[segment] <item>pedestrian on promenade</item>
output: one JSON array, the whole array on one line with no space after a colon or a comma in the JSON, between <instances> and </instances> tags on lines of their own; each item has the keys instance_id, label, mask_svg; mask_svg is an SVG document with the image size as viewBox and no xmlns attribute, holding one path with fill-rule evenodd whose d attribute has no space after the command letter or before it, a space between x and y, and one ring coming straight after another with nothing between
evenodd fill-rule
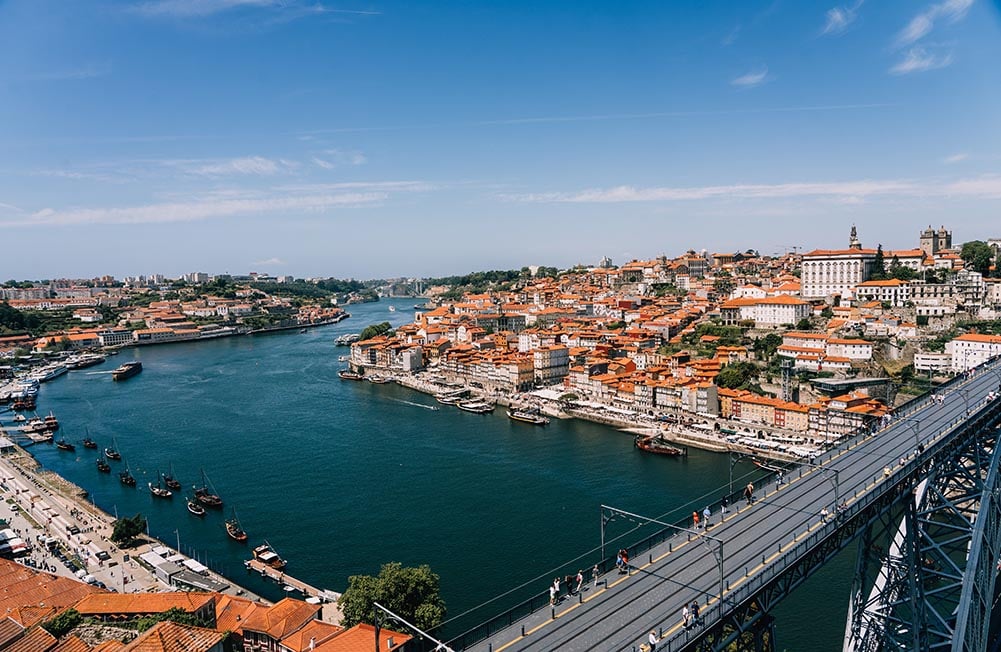
<instances>
[{"instance_id":1,"label":"pedestrian on promenade","mask_svg":"<svg viewBox=\"0 0 1001 652\"><path fill-rule=\"evenodd\" d=\"M746 499L747 505L751 505L753 500L753 496L754 488L753 483L749 482L744 491L744 498Z\"/></svg>"},{"instance_id":2,"label":"pedestrian on promenade","mask_svg":"<svg viewBox=\"0 0 1001 652\"><path fill-rule=\"evenodd\" d=\"M782 470L777 471L777 477L776 484L780 486L784 483L784 474Z\"/></svg>"},{"instance_id":3,"label":"pedestrian on promenade","mask_svg":"<svg viewBox=\"0 0 1001 652\"><path fill-rule=\"evenodd\" d=\"M658 640L657 636L655 631L651 630L648 637L649 648L650 652L653 652L656 648L656 644Z\"/></svg>"},{"instance_id":4,"label":"pedestrian on promenade","mask_svg":"<svg viewBox=\"0 0 1001 652\"><path fill-rule=\"evenodd\" d=\"M682 613L683 617L683 625L686 629L690 624L690 612L688 604L684 604Z\"/></svg>"},{"instance_id":5,"label":"pedestrian on promenade","mask_svg":"<svg viewBox=\"0 0 1001 652\"><path fill-rule=\"evenodd\" d=\"M598 580L600 573L599 565L595 564L592 570L592 576L594 587L596 588L598 584Z\"/></svg>"},{"instance_id":6,"label":"pedestrian on promenade","mask_svg":"<svg viewBox=\"0 0 1001 652\"><path fill-rule=\"evenodd\" d=\"M553 582L553 586L555 599L554 604L559 601L560 597L560 578L556 577Z\"/></svg>"},{"instance_id":7,"label":"pedestrian on promenade","mask_svg":"<svg viewBox=\"0 0 1001 652\"><path fill-rule=\"evenodd\" d=\"M623 561L623 572L628 575L629 569L629 554L627 549L623 548L621 552Z\"/></svg>"},{"instance_id":8,"label":"pedestrian on promenade","mask_svg":"<svg viewBox=\"0 0 1001 652\"><path fill-rule=\"evenodd\" d=\"M567 594L569 596L573 595L574 579L574 575L566 575L563 580L566 588Z\"/></svg>"},{"instance_id":9,"label":"pedestrian on promenade","mask_svg":"<svg viewBox=\"0 0 1001 652\"><path fill-rule=\"evenodd\" d=\"M576 578L576 591L578 594L581 590L584 582L584 577L581 569L579 569Z\"/></svg>"},{"instance_id":10,"label":"pedestrian on promenade","mask_svg":"<svg viewBox=\"0 0 1001 652\"><path fill-rule=\"evenodd\" d=\"M556 603L556 589L555 585L550 585L549 589L550 599L550 605L555 607Z\"/></svg>"},{"instance_id":11,"label":"pedestrian on promenade","mask_svg":"<svg viewBox=\"0 0 1001 652\"><path fill-rule=\"evenodd\" d=\"M728 502L728 496L724 495L721 500L721 513L724 514L727 512Z\"/></svg>"},{"instance_id":12,"label":"pedestrian on promenade","mask_svg":"<svg viewBox=\"0 0 1001 652\"><path fill-rule=\"evenodd\" d=\"M693 529L698 530L699 528L699 515L697 511L693 511L692 517L693 519Z\"/></svg>"},{"instance_id":13,"label":"pedestrian on promenade","mask_svg":"<svg viewBox=\"0 0 1001 652\"><path fill-rule=\"evenodd\" d=\"M703 511L703 522L704 520L703 528L708 529L710 522L711 511L710 506L707 505Z\"/></svg>"},{"instance_id":14,"label":"pedestrian on promenade","mask_svg":"<svg viewBox=\"0 0 1001 652\"><path fill-rule=\"evenodd\" d=\"M691 617L693 625L700 625L699 604L696 598L691 604Z\"/></svg>"},{"instance_id":15,"label":"pedestrian on promenade","mask_svg":"<svg viewBox=\"0 0 1001 652\"><path fill-rule=\"evenodd\" d=\"M616 566L618 570L619 574L621 574L624 572L623 567L624 569L623 551L621 550L617 553L616 562Z\"/></svg>"},{"instance_id":16,"label":"pedestrian on promenade","mask_svg":"<svg viewBox=\"0 0 1001 652\"><path fill-rule=\"evenodd\" d=\"M827 521L830 515L828 510L825 505L820 511L820 513L823 523Z\"/></svg>"}]
</instances>

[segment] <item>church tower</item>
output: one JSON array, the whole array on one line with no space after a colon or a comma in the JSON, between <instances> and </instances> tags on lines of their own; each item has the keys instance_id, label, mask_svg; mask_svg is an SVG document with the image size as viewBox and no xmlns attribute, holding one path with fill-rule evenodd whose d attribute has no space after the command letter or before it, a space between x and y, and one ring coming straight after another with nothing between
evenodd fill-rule
<instances>
[{"instance_id":1,"label":"church tower","mask_svg":"<svg viewBox=\"0 0 1001 652\"><path fill-rule=\"evenodd\" d=\"M857 230L855 225L852 225L850 235L849 249L860 249L862 248L857 236Z\"/></svg>"}]
</instances>

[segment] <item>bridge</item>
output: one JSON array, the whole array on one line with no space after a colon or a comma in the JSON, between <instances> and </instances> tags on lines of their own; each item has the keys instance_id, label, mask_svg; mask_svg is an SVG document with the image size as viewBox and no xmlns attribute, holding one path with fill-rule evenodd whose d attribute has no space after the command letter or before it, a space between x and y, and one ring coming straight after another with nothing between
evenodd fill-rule
<instances>
[{"instance_id":1,"label":"bridge","mask_svg":"<svg viewBox=\"0 0 1001 652\"><path fill-rule=\"evenodd\" d=\"M774 649L771 608L839 552L859 539L860 549L843 649L860 652L880 650L987 650L1001 542L1001 451L995 445L1001 414L1001 358L996 358L899 407L884 427L862 433L757 488L751 505L741 498L742 487L729 496L729 511L721 515L721 504L714 504L708 528L694 530L691 521L668 523L646 519L658 532L628 548L632 554L628 573L619 573L602 550L597 581L588 580L586 589L550 607L548 591L446 643L448 649L490 652L561 650L643 650L652 633L658 650ZM699 602L700 622L686 626L682 621L682 607ZM619 515L642 520L641 516L603 506L602 523Z\"/></svg>"}]
</instances>

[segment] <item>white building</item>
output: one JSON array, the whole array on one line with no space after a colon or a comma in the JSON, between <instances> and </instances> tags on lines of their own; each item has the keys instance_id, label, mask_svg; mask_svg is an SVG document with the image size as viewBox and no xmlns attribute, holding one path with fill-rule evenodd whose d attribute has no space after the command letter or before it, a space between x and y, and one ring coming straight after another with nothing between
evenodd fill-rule
<instances>
[{"instance_id":1,"label":"white building","mask_svg":"<svg viewBox=\"0 0 1001 652\"><path fill-rule=\"evenodd\" d=\"M859 284L856 288L856 298L858 302L877 301L884 303L888 303L893 307L901 307L911 300L911 288L910 283L896 279L870 280Z\"/></svg>"},{"instance_id":2,"label":"white building","mask_svg":"<svg viewBox=\"0 0 1001 652\"><path fill-rule=\"evenodd\" d=\"M952 371L957 373L965 371L977 366L996 356L1001 355L1001 336L971 333L958 337L947 343L945 348L952 358Z\"/></svg>"},{"instance_id":3,"label":"white building","mask_svg":"<svg viewBox=\"0 0 1001 652\"><path fill-rule=\"evenodd\" d=\"M952 371L952 357L950 353L927 352L915 353L914 360L914 368L916 372L947 373Z\"/></svg>"},{"instance_id":4,"label":"white building","mask_svg":"<svg viewBox=\"0 0 1001 652\"><path fill-rule=\"evenodd\" d=\"M801 297L806 298L824 298L836 295L846 298L852 298L857 285L868 280L872 274L877 250L862 249L853 225L848 249L836 250L815 250L803 255L801 269Z\"/></svg>"}]
</instances>

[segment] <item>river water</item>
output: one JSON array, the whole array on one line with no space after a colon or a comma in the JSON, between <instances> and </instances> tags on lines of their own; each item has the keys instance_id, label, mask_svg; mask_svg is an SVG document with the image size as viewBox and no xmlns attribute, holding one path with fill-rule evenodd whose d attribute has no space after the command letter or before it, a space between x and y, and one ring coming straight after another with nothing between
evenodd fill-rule
<instances>
[{"instance_id":1,"label":"river water","mask_svg":"<svg viewBox=\"0 0 1001 652\"><path fill-rule=\"evenodd\" d=\"M227 538L220 512L199 520L186 512L182 495L170 501L154 500L144 486L170 467L187 490L205 474L250 535L251 546L266 538L290 563L285 571L315 586L343 592L352 574L376 574L382 563L427 564L439 575L451 618L525 582L528 587L466 616L449 628L450 634L501 611L527 592L543 593L556 572L561 575L594 565L600 541L599 506L603 504L655 518L677 520L721 496L730 471L727 456L695 450L685 459L664 458L634 450L631 436L589 422L555 420L545 429L508 420L501 409L490 415L469 414L402 387L339 380L336 373L348 348L334 346L334 338L384 320L399 325L413 320L413 299L348 306L352 317L336 325L308 330L128 349L99 366L72 372L42 387L38 412L54 412L64 427L58 434L78 444L76 454L39 444L29 449L43 465L88 490L95 504L112 513L147 515L152 534L181 549L254 591L277 600L282 591L243 570L250 549ZM779 648L818 651L839 650L853 560L849 553L833 561L777 609ZM96 453L78 445L88 433L102 447L116 445L135 476L139 489L123 488L116 476L96 472ZM112 382L110 369L132 358L143 362L143 373L125 382ZM619 518L608 525L608 539L638 526ZM610 545L610 551L653 531L649 525ZM758 471L740 462L733 470L736 479Z\"/></svg>"}]
</instances>

